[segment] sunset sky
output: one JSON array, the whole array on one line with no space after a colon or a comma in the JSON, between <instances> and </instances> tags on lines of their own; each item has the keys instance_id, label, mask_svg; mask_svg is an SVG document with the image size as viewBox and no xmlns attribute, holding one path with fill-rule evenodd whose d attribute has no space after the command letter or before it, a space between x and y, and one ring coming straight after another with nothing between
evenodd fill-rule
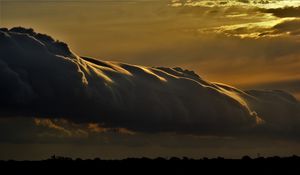
<instances>
[{"instance_id":1,"label":"sunset sky","mask_svg":"<svg viewBox=\"0 0 300 175\"><path fill-rule=\"evenodd\" d=\"M88 0L84 1L64 0L60 1L52 0L0 0L0 27L10 28L20 26L33 29L37 32L49 35L58 40L67 43L71 50L78 55L92 57L100 60L111 61L154 67L179 67L193 71L206 80L228 84L243 90L254 89L280 89L292 94L300 100L300 0ZM46 158L53 153L69 156L88 157L94 157L101 156L109 158L115 158L131 156L189 156L193 157L218 156L238 157L244 154L249 154L254 156L258 153L269 155L277 154L286 155L300 153L300 144L299 139L276 139L272 137L256 138L256 136L244 137L238 139L216 135L203 135L163 133L155 134L144 133L136 134L125 128L119 128L118 132L100 132L98 125L90 123L87 127L92 134L86 139L86 130L69 123L63 119L53 121L46 119L33 119L34 126L42 126L37 128L31 126L33 121L19 117L11 121L5 118L1 118L1 137L4 141L0 145L0 159L14 158L18 159L29 158L35 159ZM15 133L13 128L25 128L23 134ZM43 125L51 129L43 138ZM2 132L10 132L9 137ZM38 136L31 134L38 132Z\"/></svg>"},{"instance_id":2,"label":"sunset sky","mask_svg":"<svg viewBox=\"0 0 300 175\"><path fill-rule=\"evenodd\" d=\"M299 96L300 88L299 84L300 72L299 66L300 62L299 30L300 22L300 1L296 0L269 1L255 0L243 1L239 0L219 1L174 1L162 0L158 1L144 0L128 1L124 0L70 1L28 1L24 0L18 1L1 1L1 26L9 27L20 26L33 28L42 33L47 33L69 44L74 51L82 56L86 55L106 60L112 60L152 66L178 66L194 70L202 76L212 81L219 81L243 88L263 87L270 88L286 89Z\"/></svg>"}]
</instances>

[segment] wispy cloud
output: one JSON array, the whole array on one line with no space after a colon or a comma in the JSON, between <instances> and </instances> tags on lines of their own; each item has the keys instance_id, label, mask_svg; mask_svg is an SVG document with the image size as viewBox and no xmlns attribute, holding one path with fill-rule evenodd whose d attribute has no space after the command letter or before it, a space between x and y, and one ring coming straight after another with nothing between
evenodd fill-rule
<instances>
[{"instance_id":1,"label":"wispy cloud","mask_svg":"<svg viewBox=\"0 0 300 175\"><path fill-rule=\"evenodd\" d=\"M240 24L228 25L217 27L202 29L199 30L199 32L208 33L213 33L222 34L228 36L234 36L242 38L252 38L256 39L264 37L278 37L290 35L296 36L299 35L299 26L300 20L297 18L282 18L280 19L271 20L264 22L260 22L248 23Z\"/></svg>"},{"instance_id":2,"label":"wispy cloud","mask_svg":"<svg viewBox=\"0 0 300 175\"><path fill-rule=\"evenodd\" d=\"M231 7L236 6L248 8L263 8L265 9L282 8L287 6L292 7L296 7L300 6L300 2L297 0L172 0L171 5L172 6L176 7L183 6L188 6L195 7L199 6L206 7Z\"/></svg>"}]
</instances>

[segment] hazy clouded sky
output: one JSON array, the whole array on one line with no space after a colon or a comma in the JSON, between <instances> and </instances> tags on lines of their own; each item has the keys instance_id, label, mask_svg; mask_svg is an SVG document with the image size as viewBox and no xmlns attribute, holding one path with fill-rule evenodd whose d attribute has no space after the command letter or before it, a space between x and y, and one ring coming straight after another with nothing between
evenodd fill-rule
<instances>
[{"instance_id":1,"label":"hazy clouded sky","mask_svg":"<svg viewBox=\"0 0 300 175\"><path fill-rule=\"evenodd\" d=\"M128 1L124 0L58 1L45 0L35 1L17 0L0 0L0 26L9 28L16 26L30 27L41 33L46 33L67 43L76 54L83 56L89 56L104 60L110 60L150 66L182 67L195 71L202 77L211 81L221 82L245 89L257 88L282 89L291 92L300 99L300 1L296 0L139 0ZM184 137L185 143L180 136L161 135L157 137L147 136L130 136L129 132L121 139L113 133L113 138L108 134L96 135L98 142L94 143L94 138L89 140L90 144L82 144L77 138L85 138L85 131L70 130L78 134L75 139L70 137L70 131L64 130L62 136L56 140L51 148L53 152L60 151L68 156L67 149L79 150L83 148L93 150L83 156L104 155L106 151L97 150L95 145L100 144L104 148L113 145L116 151L119 144L123 145L121 156L138 155L142 152L146 152L145 155L154 156L159 152L165 155L175 155L208 156L219 155L238 156L247 152L254 154L263 151L267 154L273 153L284 154L299 152L299 142L295 143L275 140L267 140L251 142L246 139L235 141L231 138L197 137L192 136ZM30 145L37 139L39 144L47 143L48 148L50 141L41 139L41 135L30 135L31 132L36 133L36 129L28 125L27 134L31 136ZM54 127L55 131L62 129L48 121L36 122L41 126ZM34 150L37 158L44 156L46 147L39 147L44 150ZM0 146L4 148L11 147L11 142L18 149L18 141L14 140ZM70 143L77 143L57 146L64 138L71 139ZM229 154L224 153L228 147L236 147L236 151ZM113 155L111 151L106 157L113 157L120 156L120 151ZM272 148L267 152L271 145L278 145L278 148ZM32 146L27 145L29 150L33 151ZM13 155L7 152L7 157ZM79 152L77 156L82 156Z\"/></svg>"}]
</instances>

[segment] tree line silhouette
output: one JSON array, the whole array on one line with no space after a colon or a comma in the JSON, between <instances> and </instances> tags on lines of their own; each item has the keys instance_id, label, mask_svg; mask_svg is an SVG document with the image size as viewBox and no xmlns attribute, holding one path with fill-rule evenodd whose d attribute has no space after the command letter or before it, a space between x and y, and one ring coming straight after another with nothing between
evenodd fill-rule
<instances>
[{"instance_id":1,"label":"tree line silhouette","mask_svg":"<svg viewBox=\"0 0 300 175\"><path fill-rule=\"evenodd\" d=\"M91 172L102 170L100 174L104 172L108 172L112 173L117 172L138 172L139 174L150 173L158 173L162 171L172 173L180 173L185 174L191 172L200 172L200 174L205 172L212 173L226 173L249 174L271 173L294 174L300 171L300 157L295 155L288 157L281 157L277 156L269 157L260 157L252 158L249 156L244 156L240 159L228 159L221 157L196 159L185 157L180 158L176 157L166 158L160 157L152 159L144 157L142 158L128 158L120 160L107 160L99 158L91 159L84 159L78 158L74 159L67 157L53 155L49 159L36 161L31 161L27 160L23 161L8 160L4 161L0 161L0 170L8 170L11 172L38 172L47 170L47 173L54 173L58 171L70 173L71 172L77 173L81 172L85 174Z\"/></svg>"}]
</instances>

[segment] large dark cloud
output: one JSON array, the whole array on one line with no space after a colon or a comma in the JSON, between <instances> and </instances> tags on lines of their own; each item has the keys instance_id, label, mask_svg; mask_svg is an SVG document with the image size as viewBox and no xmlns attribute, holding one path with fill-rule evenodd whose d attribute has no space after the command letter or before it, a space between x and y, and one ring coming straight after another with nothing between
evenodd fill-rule
<instances>
[{"instance_id":1,"label":"large dark cloud","mask_svg":"<svg viewBox=\"0 0 300 175\"><path fill-rule=\"evenodd\" d=\"M59 42L46 35L38 34L32 30L20 28L0 29L0 79L1 83L0 92L1 117L8 117L20 116L27 117L58 118L64 118L76 123L100 123L103 127L118 128L125 128L139 132L170 132L194 134L219 135L229 135L246 134L261 132L269 134L282 134L290 136L299 136L300 116L300 110L299 103L294 97L283 91L261 91L255 90L245 92L225 85L208 82L192 72L178 68L153 68L114 62L102 61L78 56L71 51L65 43Z\"/></svg>"}]
</instances>

